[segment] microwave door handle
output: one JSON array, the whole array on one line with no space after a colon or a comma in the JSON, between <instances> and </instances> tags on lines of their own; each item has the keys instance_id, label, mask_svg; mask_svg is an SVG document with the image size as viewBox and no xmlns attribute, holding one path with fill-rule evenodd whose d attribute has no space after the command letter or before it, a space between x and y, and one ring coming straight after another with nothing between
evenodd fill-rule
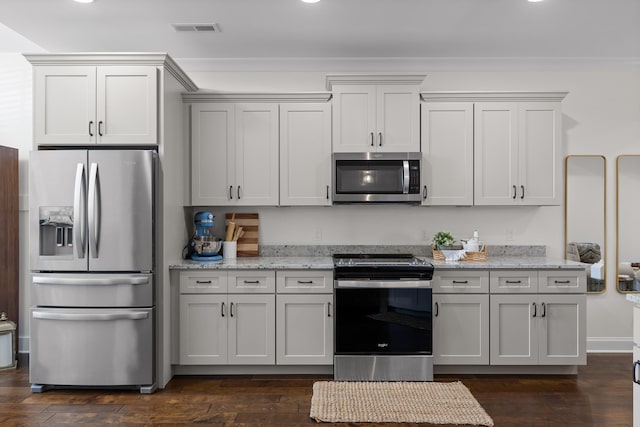
<instances>
[{"instance_id":1,"label":"microwave door handle","mask_svg":"<svg viewBox=\"0 0 640 427\"><path fill-rule=\"evenodd\" d=\"M74 244L76 248L76 252L79 259L84 258L86 224L85 226L85 204L86 180L84 164L79 162L77 165L74 190L73 221L74 236L75 240Z\"/></svg>"},{"instance_id":2,"label":"microwave door handle","mask_svg":"<svg viewBox=\"0 0 640 427\"><path fill-rule=\"evenodd\" d=\"M410 175L409 170L409 161L404 159L403 164L403 194L408 194L409 192Z\"/></svg>"}]
</instances>

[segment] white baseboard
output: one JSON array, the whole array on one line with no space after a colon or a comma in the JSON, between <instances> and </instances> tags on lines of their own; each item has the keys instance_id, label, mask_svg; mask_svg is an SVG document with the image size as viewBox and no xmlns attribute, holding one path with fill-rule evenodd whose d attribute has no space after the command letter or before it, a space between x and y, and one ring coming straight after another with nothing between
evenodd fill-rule
<instances>
[{"instance_id":1,"label":"white baseboard","mask_svg":"<svg viewBox=\"0 0 640 427\"><path fill-rule=\"evenodd\" d=\"M632 337L587 337L587 353L631 353L633 350L633 341Z\"/></svg>"}]
</instances>

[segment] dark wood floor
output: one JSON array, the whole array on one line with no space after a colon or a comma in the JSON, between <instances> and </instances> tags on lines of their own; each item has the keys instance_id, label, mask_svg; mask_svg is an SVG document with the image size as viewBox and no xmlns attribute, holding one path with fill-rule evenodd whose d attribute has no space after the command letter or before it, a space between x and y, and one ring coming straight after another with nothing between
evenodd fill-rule
<instances>
[{"instance_id":1,"label":"dark wood floor","mask_svg":"<svg viewBox=\"0 0 640 427\"><path fill-rule=\"evenodd\" d=\"M313 381L330 379L319 376L175 377L166 388L152 395L142 395L133 391L55 390L33 395L29 389L28 369L24 364L16 370L0 372L0 426L63 425L161 425L268 426L316 425L309 415ZM632 426L631 354L588 355L588 366L580 367L578 376L436 376L437 381L462 380L498 426ZM372 427L378 424L347 424Z\"/></svg>"}]
</instances>

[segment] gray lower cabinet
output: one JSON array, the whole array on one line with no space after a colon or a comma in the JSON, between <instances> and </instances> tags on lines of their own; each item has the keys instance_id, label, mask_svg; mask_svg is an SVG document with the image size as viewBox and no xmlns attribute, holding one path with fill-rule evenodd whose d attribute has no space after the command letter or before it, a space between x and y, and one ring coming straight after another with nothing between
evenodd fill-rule
<instances>
[{"instance_id":1,"label":"gray lower cabinet","mask_svg":"<svg viewBox=\"0 0 640 427\"><path fill-rule=\"evenodd\" d=\"M276 364L281 365L333 365L333 278L332 270L284 270L276 272L276 285L277 289L276 304Z\"/></svg>"},{"instance_id":2,"label":"gray lower cabinet","mask_svg":"<svg viewBox=\"0 0 640 427\"><path fill-rule=\"evenodd\" d=\"M433 294L433 353L435 365L489 365L489 271L476 270L466 271L458 269L445 270L437 269L432 280Z\"/></svg>"},{"instance_id":3,"label":"gray lower cabinet","mask_svg":"<svg viewBox=\"0 0 640 427\"><path fill-rule=\"evenodd\" d=\"M180 316L180 364L186 365L228 364L233 365L273 365L275 361L275 271L254 271L186 271L181 273Z\"/></svg>"},{"instance_id":4,"label":"gray lower cabinet","mask_svg":"<svg viewBox=\"0 0 640 427\"><path fill-rule=\"evenodd\" d=\"M333 361L333 288L332 270L285 270L281 271L259 270L186 270L180 272L180 286L179 365L331 365Z\"/></svg>"},{"instance_id":5,"label":"gray lower cabinet","mask_svg":"<svg viewBox=\"0 0 640 427\"><path fill-rule=\"evenodd\" d=\"M506 293L504 285L515 285L506 283L514 280L513 275L507 274L510 278L499 277L500 272L492 273L490 304L490 321L491 325L490 344L490 365L586 365L586 276L584 271L555 272L551 274L542 270L529 272L530 281L525 285L528 289L526 294L520 289L514 293ZM556 285L567 288L562 295ZM555 293L538 293L538 284L543 292L557 292ZM536 286L529 286L535 282Z\"/></svg>"}]
</instances>

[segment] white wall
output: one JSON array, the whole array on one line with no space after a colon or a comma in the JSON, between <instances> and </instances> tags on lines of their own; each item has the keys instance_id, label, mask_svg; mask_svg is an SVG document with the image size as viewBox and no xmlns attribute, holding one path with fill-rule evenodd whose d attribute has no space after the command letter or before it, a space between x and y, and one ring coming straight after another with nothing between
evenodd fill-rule
<instances>
[{"instance_id":1,"label":"white wall","mask_svg":"<svg viewBox=\"0 0 640 427\"><path fill-rule=\"evenodd\" d=\"M20 52L42 52L41 48L11 30L0 23L0 145L12 147L19 150L19 176L20 212L19 216L20 230L19 236L20 254L20 290L19 294L20 304L20 319L10 319L18 322L19 331L19 350L28 349L28 309L30 301L27 282L29 273L28 240L28 160L32 145L32 93L31 66Z\"/></svg>"},{"instance_id":2,"label":"white wall","mask_svg":"<svg viewBox=\"0 0 640 427\"><path fill-rule=\"evenodd\" d=\"M534 91L569 91L562 104L565 154L600 154L606 156L607 176L607 237L606 244L607 288L605 294L588 296L588 317L587 332L589 350L617 350L630 351L632 330L631 305L615 288L615 243L615 159L620 154L640 153L640 71L599 71L479 72L428 72L422 86L424 91L490 91L511 90ZM242 209L260 213L260 237L263 244L427 244L435 232L442 229L451 230L458 239L469 236L477 228L487 244L546 244L548 257L563 257L563 207L479 207L463 208L443 207L341 206L328 208L274 208ZM190 76L201 88L219 91L263 92L272 91L325 91L325 73L233 72L190 72ZM219 219L230 209L214 208L214 212Z\"/></svg>"}]
</instances>

